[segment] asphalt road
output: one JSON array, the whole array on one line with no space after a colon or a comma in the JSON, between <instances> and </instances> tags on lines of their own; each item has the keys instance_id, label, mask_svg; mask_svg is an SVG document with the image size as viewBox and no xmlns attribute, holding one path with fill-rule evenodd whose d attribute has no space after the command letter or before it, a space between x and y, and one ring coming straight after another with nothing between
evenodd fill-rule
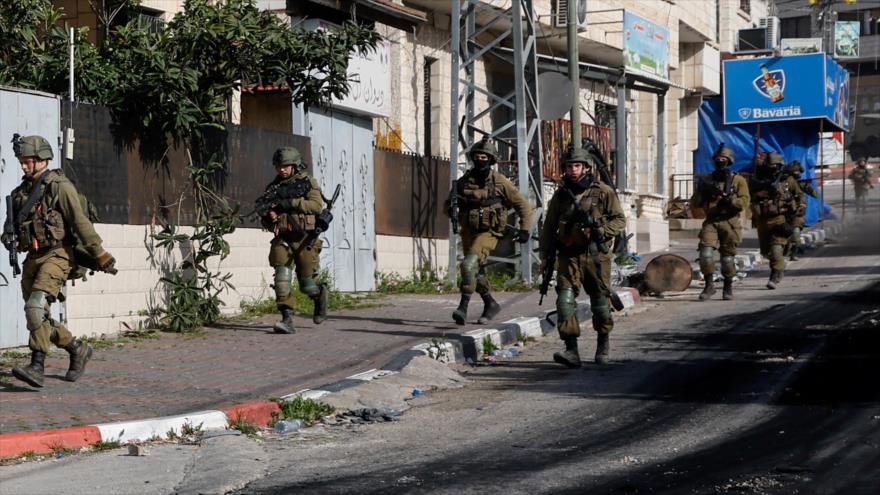
<instances>
[{"instance_id":1,"label":"asphalt road","mask_svg":"<svg viewBox=\"0 0 880 495\"><path fill-rule=\"evenodd\" d=\"M268 435L257 441L231 435L191 445L153 445L149 457L129 457L121 449L0 467L0 494L173 493L287 494L292 493L602 493L875 494L880 483L880 350L880 207L876 200L847 233L789 267L780 290L765 290L767 270L754 272L736 287L737 300L697 302L698 287L661 299L645 299L635 312L619 319L612 340L612 364L565 371L550 359L560 343L552 334L527 346L523 355L491 366L456 368L471 381L465 387L430 392L410 401L411 407L398 422L314 427L288 436ZM595 349L591 331L581 338L582 357L589 358Z\"/></svg>"},{"instance_id":2,"label":"asphalt road","mask_svg":"<svg viewBox=\"0 0 880 495\"><path fill-rule=\"evenodd\" d=\"M780 291L764 289L766 272L755 272L738 287L736 302L696 302L697 287L682 295L649 301L644 312L620 320L612 341L615 363L606 367L589 365L578 371L561 370L549 359L559 342L548 338L527 349L526 355L496 366L460 370L474 382L463 390L439 392L417 400L402 422L372 426L356 434L300 444L278 439L266 443L269 474L236 493L246 494L319 493L843 493L875 493L880 483L880 400L880 323L880 219L875 202L848 236L791 265ZM591 334L581 339L587 357L594 347Z\"/></svg>"}]
</instances>

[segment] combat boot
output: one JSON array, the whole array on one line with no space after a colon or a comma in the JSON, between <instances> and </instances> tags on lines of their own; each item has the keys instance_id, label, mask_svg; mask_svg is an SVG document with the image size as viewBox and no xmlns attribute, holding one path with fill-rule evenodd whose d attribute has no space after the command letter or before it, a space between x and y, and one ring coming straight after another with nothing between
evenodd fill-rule
<instances>
[{"instance_id":1,"label":"combat boot","mask_svg":"<svg viewBox=\"0 0 880 495\"><path fill-rule=\"evenodd\" d=\"M457 309L453 312L452 316L455 322L459 325L464 325L466 322L468 309L468 305L470 300L471 295L469 294L462 293L459 305Z\"/></svg>"},{"instance_id":2,"label":"combat boot","mask_svg":"<svg viewBox=\"0 0 880 495\"><path fill-rule=\"evenodd\" d=\"M710 274L706 274L705 285L703 290L699 296L699 301L704 301L709 299L715 294L716 290L714 286L714 275Z\"/></svg>"},{"instance_id":3,"label":"combat boot","mask_svg":"<svg viewBox=\"0 0 880 495\"><path fill-rule=\"evenodd\" d=\"M483 311L477 322L479 324L486 324L500 312L501 308L500 306L489 293L481 294L484 305Z\"/></svg>"},{"instance_id":4,"label":"combat boot","mask_svg":"<svg viewBox=\"0 0 880 495\"><path fill-rule=\"evenodd\" d=\"M792 248L789 259L791 261L797 261L800 259L798 255L799 253L799 248L800 247L796 246Z\"/></svg>"},{"instance_id":5,"label":"combat boot","mask_svg":"<svg viewBox=\"0 0 880 495\"><path fill-rule=\"evenodd\" d=\"M93 352L92 347L78 340L74 340L64 348L69 354L69 368L65 376L65 381L75 382L81 377L84 372L87 362L91 359Z\"/></svg>"},{"instance_id":6,"label":"combat boot","mask_svg":"<svg viewBox=\"0 0 880 495\"><path fill-rule=\"evenodd\" d=\"M11 370L14 377L25 382L34 387L43 387L44 371L44 364L46 353L39 351L32 351L31 362L28 366L22 367L16 367Z\"/></svg>"},{"instance_id":7,"label":"combat boot","mask_svg":"<svg viewBox=\"0 0 880 495\"><path fill-rule=\"evenodd\" d=\"M329 301L329 295L325 285L321 284L320 287L320 292L314 299L313 323L319 324L326 320L327 316Z\"/></svg>"},{"instance_id":8,"label":"combat boot","mask_svg":"<svg viewBox=\"0 0 880 495\"><path fill-rule=\"evenodd\" d=\"M273 330L275 333L282 334L292 334L296 333L293 322L294 311L289 308L282 308L281 310L282 320L274 325Z\"/></svg>"},{"instance_id":9,"label":"combat boot","mask_svg":"<svg viewBox=\"0 0 880 495\"><path fill-rule=\"evenodd\" d=\"M577 337L573 336L568 336L563 339L565 344L565 350L554 353L553 358L555 362L570 368L577 368L581 367L581 360L578 352Z\"/></svg>"},{"instance_id":10,"label":"combat boot","mask_svg":"<svg viewBox=\"0 0 880 495\"><path fill-rule=\"evenodd\" d=\"M733 300L734 298L732 289L733 279L731 278L724 278L723 292L722 295L723 300Z\"/></svg>"},{"instance_id":11,"label":"combat boot","mask_svg":"<svg viewBox=\"0 0 880 495\"><path fill-rule=\"evenodd\" d=\"M781 272L777 270L771 270L771 274L766 286L767 288L772 290L776 289L781 280Z\"/></svg>"},{"instance_id":12,"label":"combat boot","mask_svg":"<svg viewBox=\"0 0 880 495\"><path fill-rule=\"evenodd\" d=\"M609 360L610 348L609 337L609 333L599 332L597 335L597 347L595 356L595 360L596 364L607 364Z\"/></svg>"}]
</instances>

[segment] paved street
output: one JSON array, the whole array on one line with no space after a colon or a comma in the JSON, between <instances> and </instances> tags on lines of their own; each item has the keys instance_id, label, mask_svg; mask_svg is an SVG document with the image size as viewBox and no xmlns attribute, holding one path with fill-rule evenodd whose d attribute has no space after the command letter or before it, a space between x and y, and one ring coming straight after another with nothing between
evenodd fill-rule
<instances>
[{"instance_id":1,"label":"paved street","mask_svg":"<svg viewBox=\"0 0 880 495\"><path fill-rule=\"evenodd\" d=\"M127 343L117 348L97 350L83 379L73 384L61 380L67 368L67 353L57 352L48 360L46 386L41 389L33 389L13 379L8 368L0 371L8 380L0 383L0 434L178 414L289 394L307 388L315 388L370 369L380 368L401 352L417 344L445 334L451 339L461 332L479 327L474 323L483 307L478 297L471 306L471 325L459 327L449 317L459 301L457 295L390 296L381 301L382 307L333 313L328 321L319 326L312 324L311 318L297 317L298 333L294 335L272 334L272 326L280 317L273 315L248 320L223 322L195 337L163 333L159 339ZM510 293L497 295L505 308L498 321L538 313L538 296L534 293Z\"/></svg>"},{"instance_id":2,"label":"paved street","mask_svg":"<svg viewBox=\"0 0 880 495\"><path fill-rule=\"evenodd\" d=\"M880 393L873 379L880 371L880 233L877 201L847 232L790 267L779 291L765 290L766 268L751 273L736 289L737 301L697 302L698 284L684 294L647 299L630 315L619 319L612 341L613 364L603 367L587 363L582 370L563 370L550 359L559 342L553 333L525 348L523 355L489 366L454 365L453 369L471 381L463 388L430 392L408 402L412 406L397 423L321 425L287 436L267 435L259 444L240 436L206 440L199 445L155 445L148 457L128 457L119 450L0 468L0 493L41 493L32 487L70 494L101 488L108 493L511 493L873 493L880 480L876 467L880 461ZM382 333L369 333L370 339L416 339L444 327L441 315L432 323L386 321ZM436 298L413 298L420 314L441 305ZM581 338L582 355L589 359L595 347L591 331ZM350 323L335 329L353 340L364 333ZM251 343L278 337L250 330ZM381 361L381 351L363 351Z\"/></svg>"}]
</instances>

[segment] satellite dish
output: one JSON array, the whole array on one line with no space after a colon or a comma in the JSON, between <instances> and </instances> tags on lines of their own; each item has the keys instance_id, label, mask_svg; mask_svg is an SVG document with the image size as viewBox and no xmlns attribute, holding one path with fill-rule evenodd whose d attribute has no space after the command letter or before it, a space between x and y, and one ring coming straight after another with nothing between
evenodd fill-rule
<instances>
[{"instance_id":1,"label":"satellite dish","mask_svg":"<svg viewBox=\"0 0 880 495\"><path fill-rule=\"evenodd\" d=\"M553 120L561 118L570 111L572 102L572 86L571 81L567 76L558 72L550 71L539 74L537 83L538 85L539 117L543 120Z\"/></svg>"},{"instance_id":2,"label":"satellite dish","mask_svg":"<svg viewBox=\"0 0 880 495\"><path fill-rule=\"evenodd\" d=\"M576 6L577 24L578 28L582 30L587 28L587 0L579 0Z\"/></svg>"}]
</instances>

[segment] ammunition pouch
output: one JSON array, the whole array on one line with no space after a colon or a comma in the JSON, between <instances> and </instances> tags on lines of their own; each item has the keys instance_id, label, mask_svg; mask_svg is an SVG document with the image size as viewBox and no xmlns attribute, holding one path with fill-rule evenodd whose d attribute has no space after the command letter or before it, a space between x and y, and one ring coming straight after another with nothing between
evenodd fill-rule
<instances>
[{"instance_id":1,"label":"ammunition pouch","mask_svg":"<svg viewBox=\"0 0 880 495\"><path fill-rule=\"evenodd\" d=\"M499 232L503 232L507 225L507 211L501 203L501 198L494 198L491 200L482 200L488 204L475 207L471 207L470 202L467 202L467 224L473 231L480 232L492 231Z\"/></svg>"},{"instance_id":2,"label":"ammunition pouch","mask_svg":"<svg viewBox=\"0 0 880 495\"><path fill-rule=\"evenodd\" d=\"M316 215L312 214L290 213L284 213L279 215L277 221L278 231L278 235L286 240L294 241L298 241L306 237L307 234L315 230L316 220Z\"/></svg>"}]
</instances>

